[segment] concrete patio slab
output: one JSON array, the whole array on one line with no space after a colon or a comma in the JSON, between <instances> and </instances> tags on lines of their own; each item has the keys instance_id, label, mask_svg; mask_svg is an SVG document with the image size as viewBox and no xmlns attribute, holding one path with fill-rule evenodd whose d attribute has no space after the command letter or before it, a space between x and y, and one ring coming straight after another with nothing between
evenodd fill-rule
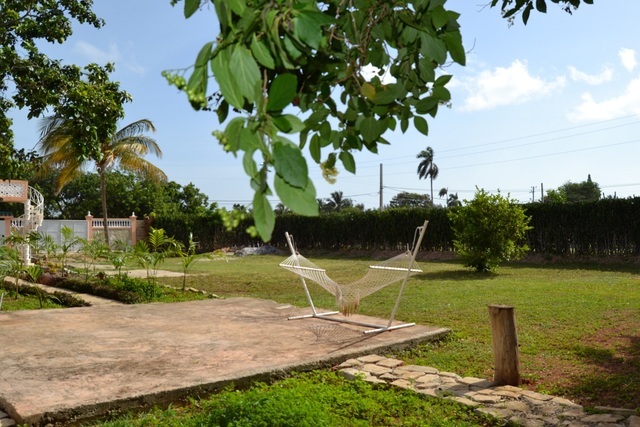
<instances>
[{"instance_id":1,"label":"concrete patio slab","mask_svg":"<svg viewBox=\"0 0 640 427\"><path fill-rule=\"evenodd\" d=\"M362 327L318 319L287 320L288 316L308 314L309 310L271 301L246 298L231 298L168 304L124 305L0 313L0 407L19 423L42 424L53 422L73 422L131 408L171 402L193 393L206 394L223 388L230 383L241 385L254 380L266 380L293 370L298 371L329 367L353 357L411 347L421 342L433 340L447 333L447 329L420 325L364 336ZM354 320L385 325L385 320L355 314Z\"/></svg>"}]
</instances>

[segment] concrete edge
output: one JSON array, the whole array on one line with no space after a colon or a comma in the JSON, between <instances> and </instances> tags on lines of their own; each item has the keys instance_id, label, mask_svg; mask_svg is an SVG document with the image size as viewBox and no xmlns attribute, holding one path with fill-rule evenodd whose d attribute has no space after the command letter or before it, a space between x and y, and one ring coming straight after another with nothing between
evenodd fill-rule
<instances>
[{"instance_id":1,"label":"concrete edge","mask_svg":"<svg viewBox=\"0 0 640 427\"><path fill-rule=\"evenodd\" d=\"M71 426L108 416L141 411L154 407L165 408L172 403L178 402L190 396L205 398L222 390L232 384L236 387L245 388L256 382L271 382L285 377L294 372L307 372L315 370L332 368L349 359L360 357L374 353L395 352L414 347L421 343L437 341L452 332L447 328L438 328L411 339L378 345L373 345L363 349L334 356L325 357L319 356L314 359L298 363L275 365L267 371L251 370L241 372L231 377L224 377L210 383L130 397L125 399L103 402L72 408L62 408L58 411L30 415L24 418L17 414L12 405L0 396L0 404L18 424L42 425L60 423ZM387 331L379 333L393 333L393 331Z\"/></svg>"}]
</instances>

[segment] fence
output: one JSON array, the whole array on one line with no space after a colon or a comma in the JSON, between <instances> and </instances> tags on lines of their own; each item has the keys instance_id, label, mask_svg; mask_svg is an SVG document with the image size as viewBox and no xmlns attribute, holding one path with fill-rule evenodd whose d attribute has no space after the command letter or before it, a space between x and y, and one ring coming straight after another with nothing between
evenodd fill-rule
<instances>
[{"instance_id":1,"label":"fence","mask_svg":"<svg viewBox=\"0 0 640 427\"><path fill-rule=\"evenodd\" d=\"M62 242L62 229L66 226L73 230L74 236L90 241L96 238L100 238L104 234L103 229L104 220L95 218L89 214L82 220L44 220L42 224L38 229L39 233L50 236L55 244L60 245ZM133 215L128 218L118 218L108 219L108 224L110 235L110 241L114 242L120 239L130 245L134 245L137 241L146 239L144 220L139 220ZM0 244L10 232L10 226L12 217L0 215Z\"/></svg>"}]
</instances>

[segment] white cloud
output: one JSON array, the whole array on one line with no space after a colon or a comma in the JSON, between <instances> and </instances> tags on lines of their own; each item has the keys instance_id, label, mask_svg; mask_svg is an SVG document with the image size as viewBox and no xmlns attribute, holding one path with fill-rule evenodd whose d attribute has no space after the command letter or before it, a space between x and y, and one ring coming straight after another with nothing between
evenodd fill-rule
<instances>
[{"instance_id":1,"label":"white cloud","mask_svg":"<svg viewBox=\"0 0 640 427\"><path fill-rule=\"evenodd\" d=\"M144 67L136 63L136 61L128 56L130 58L124 58L116 44L110 44L108 50L104 50L84 41L78 41L73 48L74 53L78 54L86 58L90 62L94 62L103 65L110 62L115 64L117 69L119 65L136 74L142 75L146 71Z\"/></svg>"},{"instance_id":2,"label":"white cloud","mask_svg":"<svg viewBox=\"0 0 640 427\"><path fill-rule=\"evenodd\" d=\"M636 54L635 50L626 48L621 48L618 53L622 63L625 68L629 71L633 71L637 65Z\"/></svg>"},{"instance_id":3,"label":"white cloud","mask_svg":"<svg viewBox=\"0 0 640 427\"><path fill-rule=\"evenodd\" d=\"M568 66L569 70L571 79L577 82L584 82L591 85L597 85L611 80L613 76L613 70L609 67L605 67L601 73L597 75L590 75L578 70L572 66Z\"/></svg>"},{"instance_id":4,"label":"white cloud","mask_svg":"<svg viewBox=\"0 0 640 427\"><path fill-rule=\"evenodd\" d=\"M89 43L82 41L78 41L73 48L73 52L83 56L91 62L94 62L100 64L105 64L108 62L118 62L122 57L118 48L115 44L111 44L108 51L103 50Z\"/></svg>"},{"instance_id":5,"label":"white cloud","mask_svg":"<svg viewBox=\"0 0 640 427\"><path fill-rule=\"evenodd\" d=\"M596 121L606 120L626 115L635 114L640 114L640 77L631 81L627 86L625 91L622 95L599 102L596 101L591 94L587 93L582 95L582 103L575 108L572 112L568 114L568 119L574 122L585 121Z\"/></svg>"},{"instance_id":6,"label":"white cloud","mask_svg":"<svg viewBox=\"0 0 640 427\"><path fill-rule=\"evenodd\" d=\"M528 70L526 61L515 60L508 68L498 67L493 70L486 70L474 77L463 78L460 83L471 95L465 99L461 109L465 111L473 111L490 109L502 106L525 103L530 100L548 96L565 86L565 78L560 76L552 80L545 80L539 77L531 75Z\"/></svg>"}]
</instances>

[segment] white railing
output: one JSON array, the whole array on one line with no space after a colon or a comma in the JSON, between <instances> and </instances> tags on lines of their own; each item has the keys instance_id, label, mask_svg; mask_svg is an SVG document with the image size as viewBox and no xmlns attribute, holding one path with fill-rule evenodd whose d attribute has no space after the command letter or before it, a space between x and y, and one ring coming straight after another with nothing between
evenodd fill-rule
<instances>
[{"instance_id":1,"label":"white railing","mask_svg":"<svg viewBox=\"0 0 640 427\"><path fill-rule=\"evenodd\" d=\"M125 228L130 229L132 223L130 219L108 219L107 224L108 228ZM104 228L104 219L93 219L91 222L91 228Z\"/></svg>"}]
</instances>

